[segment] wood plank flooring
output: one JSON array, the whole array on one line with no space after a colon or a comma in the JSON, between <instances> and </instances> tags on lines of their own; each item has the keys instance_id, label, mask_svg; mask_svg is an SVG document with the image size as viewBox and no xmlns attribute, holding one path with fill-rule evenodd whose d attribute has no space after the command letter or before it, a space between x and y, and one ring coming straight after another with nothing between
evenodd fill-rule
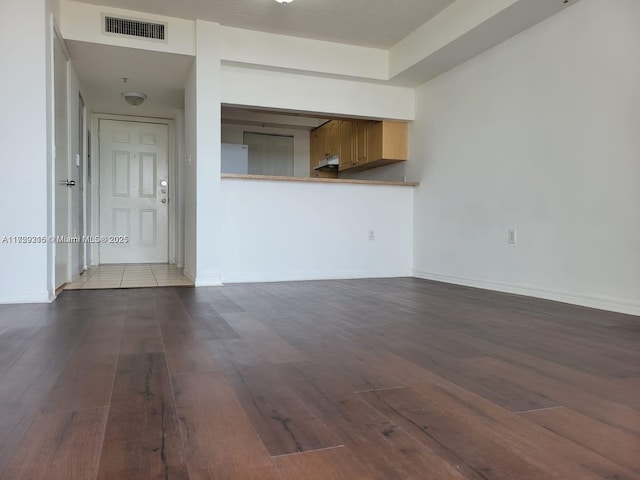
<instances>
[{"instance_id":1,"label":"wood plank flooring","mask_svg":"<svg viewBox=\"0 0 640 480\"><path fill-rule=\"evenodd\" d=\"M171 287L151 289L66 291L51 305L0 305L0 480L428 480L640 480L640 318L541 300L407 278L234 285L216 288Z\"/></svg>"}]
</instances>

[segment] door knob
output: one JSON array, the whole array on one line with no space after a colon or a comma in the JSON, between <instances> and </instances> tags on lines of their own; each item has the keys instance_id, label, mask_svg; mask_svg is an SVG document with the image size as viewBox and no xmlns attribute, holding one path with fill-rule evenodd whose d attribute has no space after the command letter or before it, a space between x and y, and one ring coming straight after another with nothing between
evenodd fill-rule
<instances>
[{"instance_id":1,"label":"door knob","mask_svg":"<svg viewBox=\"0 0 640 480\"><path fill-rule=\"evenodd\" d=\"M166 180L161 180L160 185L162 187L167 187L168 183Z\"/></svg>"},{"instance_id":2,"label":"door knob","mask_svg":"<svg viewBox=\"0 0 640 480\"><path fill-rule=\"evenodd\" d=\"M166 198L162 198L161 201L161 203L167 203L167 199Z\"/></svg>"}]
</instances>

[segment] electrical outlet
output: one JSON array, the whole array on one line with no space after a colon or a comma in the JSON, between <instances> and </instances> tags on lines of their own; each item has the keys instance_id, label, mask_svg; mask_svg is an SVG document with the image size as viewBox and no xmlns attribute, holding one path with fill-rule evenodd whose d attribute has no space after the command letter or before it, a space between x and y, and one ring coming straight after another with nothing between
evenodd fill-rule
<instances>
[{"instance_id":1,"label":"electrical outlet","mask_svg":"<svg viewBox=\"0 0 640 480\"><path fill-rule=\"evenodd\" d=\"M514 229L509 229L508 232L508 243L511 244L516 244L516 230Z\"/></svg>"},{"instance_id":2,"label":"electrical outlet","mask_svg":"<svg viewBox=\"0 0 640 480\"><path fill-rule=\"evenodd\" d=\"M370 241L375 240L375 231L373 230L369 230L368 233L368 238Z\"/></svg>"}]
</instances>

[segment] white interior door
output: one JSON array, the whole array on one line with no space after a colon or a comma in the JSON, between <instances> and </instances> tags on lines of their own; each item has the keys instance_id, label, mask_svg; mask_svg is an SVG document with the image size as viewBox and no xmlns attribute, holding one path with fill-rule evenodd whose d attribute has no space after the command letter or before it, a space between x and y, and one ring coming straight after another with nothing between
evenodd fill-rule
<instances>
[{"instance_id":1,"label":"white interior door","mask_svg":"<svg viewBox=\"0 0 640 480\"><path fill-rule=\"evenodd\" d=\"M99 126L100 161L100 263L166 263L168 259L168 203L169 199L168 162L168 125L162 124L108 120L102 119Z\"/></svg>"},{"instance_id":2,"label":"white interior door","mask_svg":"<svg viewBox=\"0 0 640 480\"><path fill-rule=\"evenodd\" d=\"M55 236L69 236L69 225L70 189L66 183L70 178L69 171L70 161L69 156L68 133L67 69L67 58L60 40L56 35L54 43L54 101L55 115L54 119L55 131L55 161ZM69 243L57 242L55 246L55 287L57 288L69 281Z\"/></svg>"}]
</instances>

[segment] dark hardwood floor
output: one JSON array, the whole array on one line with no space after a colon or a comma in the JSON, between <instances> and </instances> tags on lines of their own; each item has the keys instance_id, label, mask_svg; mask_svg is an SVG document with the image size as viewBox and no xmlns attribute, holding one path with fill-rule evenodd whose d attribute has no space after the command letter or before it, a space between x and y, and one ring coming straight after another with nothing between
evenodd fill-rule
<instances>
[{"instance_id":1,"label":"dark hardwood floor","mask_svg":"<svg viewBox=\"0 0 640 480\"><path fill-rule=\"evenodd\" d=\"M0 480L208 480L545 480L640 480L640 318L534 299L406 278L237 285L214 288L178 288L66 291L50 305L0 305Z\"/></svg>"}]
</instances>

